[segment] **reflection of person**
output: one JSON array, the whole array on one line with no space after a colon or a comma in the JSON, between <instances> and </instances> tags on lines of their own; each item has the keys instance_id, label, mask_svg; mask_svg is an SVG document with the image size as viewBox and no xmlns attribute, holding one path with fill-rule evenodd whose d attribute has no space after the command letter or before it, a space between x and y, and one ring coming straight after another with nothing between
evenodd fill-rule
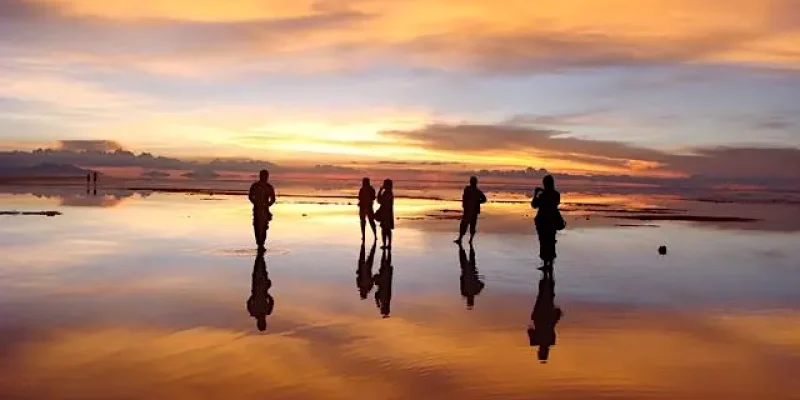
<instances>
[{"instance_id":1,"label":"reflection of person","mask_svg":"<svg viewBox=\"0 0 800 400\"><path fill-rule=\"evenodd\" d=\"M394 218L394 205L393 182L391 179L386 179L378 193L377 199L380 206L376 213L376 217L380 222L383 244L382 249L390 249L392 244L392 231L394 228L395 223Z\"/></svg>"},{"instance_id":2,"label":"reflection of person","mask_svg":"<svg viewBox=\"0 0 800 400\"><path fill-rule=\"evenodd\" d=\"M562 310L555 306L555 283L550 275L545 275L541 280L539 284L539 290L531 317L532 325L527 331L531 347L539 347L538 352L538 357L541 362L545 363L549 360L550 348L556 344L556 335L555 328L562 317Z\"/></svg>"},{"instance_id":3,"label":"reflection of person","mask_svg":"<svg viewBox=\"0 0 800 400\"><path fill-rule=\"evenodd\" d=\"M476 234L478 217L481 211L481 204L486 203L487 199L485 195L477 186L478 178L476 176L471 177L469 186L465 187L462 197L462 205L463 213L460 225L459 236L454 242L460 244L469 227L470 235L470 243L472 243Z\"/></svg>"},{"instance_id":4,"label":"reflection of person","mask_svg":"<svg viewBox=\"0 0 800 400\"><path fill-rule=\"evenodd\" d=\"M376 198L376 194L375 189L371 186L369 178L363 178L362 186L359 192L358 200L361 231L362 235L362 241L365 241L365 230L367 221L369 221L375 240L377 240L376 226L375 219L375 214L373 210L373 205Z\"/></svg>"},{"instance_id":5,"label":"reflection of person","mask_svg":"<svg viewBox=\"0 0 800 400\"><path fill-rule=\"evenodd\" d=\"M374 281L377 288L375 295L376 306L380 309L381 315L385 318L389 318L391 311L392 290L393 280L393 271L391 250L385 248L382 253L381 265L378 274L374 276Z\"/></svg>"},{"instance_id":6,"label":"reflection of person","mask_svg":"<svg viewBox=\"0 0 800 400\"><path fill-rule=\"evenodd\" d=\"M474 247L470 245L469 259L463 246L459 246L459 257L461 269L460 286L462 296L467 300L467 308L470 310L474 308L476 296L480 294L486 285L481 280L477 268L475 251Z\"/></svg>"},{"instance_id":7,"label":"reflection of person","mask_svg":"<svg viewBox=\"0 0 800 400\"><path fill-rule=\"evenodd\" d=\"M372 272L376 250L376 244L373 242L370 252L367 258L365 245L362 241L357 273L357 281L356 281L360 294L362 300L366 299L374 285Z\"/></svg>"},{"instance_id":8,"label":"reflection of person","mask_svg":"<svg viewBox=\"0 0 800 400\"><path fill-rule=\"evenodd\" d=\"M247 302L247 309L251 316L256 319L259 331L266 331L267 325L266 319L273 311L275 302L273 297L269 294L272 284L267 271L266 264L263 251L259 251L255 261L252 277L251 295Z\"/></svg>"},{"instance_id":9,"label":"reflection of person","mask_svg":"<svg viewBox=\"0 0 800 400\"><path fill-rule=\"evenodd\" d=\"M535 220L536 229L540 245L540 257L545 264L539 269L552 271L554 261L556 257L556 232L564 228L564 221L558 209L560 202L560 193L555 190L555 185L554 178L550 175L543 177L543 183L544 189L537 187L534 192L531 206L538 210Z\"/></svg>"},{"instance_id":10,"label":"reflection of person","mask_svg":"<svg viewBox=\"0 0 800 400\"><path fill-rule=\"evenodd\" d=\"M272 214L269 209L276 201L276 195L273 187L269 182L269 171L261 170L259 176L259 180L250 187L249 194L249 199L253 206L253 223L256 242L259 249L264 250L269 224L272 219Z\"/></svg>"}]
</instances>

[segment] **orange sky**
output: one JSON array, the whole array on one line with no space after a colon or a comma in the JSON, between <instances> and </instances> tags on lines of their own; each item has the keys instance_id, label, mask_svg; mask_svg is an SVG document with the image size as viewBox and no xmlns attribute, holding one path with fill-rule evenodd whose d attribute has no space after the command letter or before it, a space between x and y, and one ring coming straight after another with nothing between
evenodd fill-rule
<instances>
[{"instance_id":1,"label":"orange sky","mask_svg":"<svg viewBox=\"0 0 800 400\"><path fill-rule=\"evenodd\" d=\"M0 149L29 149L67 139L116 140L132 150L182 157L250 157L291 164L394 160L463 162L476 167L505 168L536 167L567 172L661 176L679 176L687 173L664 163L660 154L641 153L639 147L671 154L723 146L800 147L795 89L800 87L800 27L796 0L651 0L477 1L306 0L289 2L273 0L204 1L172 0L15 0L0 6L5 19L0 38L0 104L9 104L0 115ZM535 132L518 131L515 136L542 136L534 141L515 141L518 147L488 146L483 150L468 149L450 138L434 142L415 134L430 134L429 126L484 126L482 137L491 139L498 129L523 126ZM588 143L574 151L557 142L566 137ZM634 151L609 147L606 142L635 147Z\"/></svg>"}]
</instances>

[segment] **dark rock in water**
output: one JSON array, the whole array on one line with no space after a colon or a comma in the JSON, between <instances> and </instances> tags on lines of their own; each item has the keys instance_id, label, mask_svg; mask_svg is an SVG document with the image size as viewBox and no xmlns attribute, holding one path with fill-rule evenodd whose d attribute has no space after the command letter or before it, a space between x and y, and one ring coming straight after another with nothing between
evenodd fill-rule
<instances>
[{"instance_id":1,"label":"dark rock in water","mask_svg":"<svg viewBox=\"0 0 800 400\"><path fill-rule=\"evenodd\" d=\"M302 217L307 217L308 216L305 212L304 214L303 212Z\"/></svg>"},{"instance_id":2,"label":"dark rock in water","mask_svg":"<svg viewBox=\"0 0 800 400\"><path fill-rule=\"evenodd\" d=\"M662 255L666 255L667 253L667 247L662 245L658 249L659 254Z\"/></svg>"},{"instance_id":3,"label":"dark rock in water","mask_svg":"<svg viewBox=\"0 0 800 400\"><path fill-rule=\"evenodd\" d=\"M0 211L0 215L9 216L42 216L53 217L62 215L62 213L58 211Z\"/></svg>"}]
</instances>

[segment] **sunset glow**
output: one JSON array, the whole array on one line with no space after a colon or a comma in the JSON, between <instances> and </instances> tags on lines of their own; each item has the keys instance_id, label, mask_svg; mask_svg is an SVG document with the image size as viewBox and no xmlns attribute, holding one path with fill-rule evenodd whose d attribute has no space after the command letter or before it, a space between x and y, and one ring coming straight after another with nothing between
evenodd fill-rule
<instances>
[{"instance_id":1,"label":"sunset glow","mask_svg":"<svg viewBox=\"0 0 800 400\"><path fill-rule=\"evenodd\" d=\"M800 27L795 0L676 1L578 0L537 3L526 1L387 1L383 0L305 1L244 0L240 1L16 0L0 2L0 150L25 150L53 146L62 139L113 140L130 150L191 159L219 157L251 158L291 165L394 161L418 162L453 161L475 168L542 168L569 173L672 177L724 174L733 161L726 149L743 149L760 161L777 159L761 149L797 152L800 145L797 93L800 89ZM754 175L770 176L793 165L747 166ZM678 155L703 155L687 163ZM469 138L458 132L471 129Z\"/></svg>"}]
</instances>

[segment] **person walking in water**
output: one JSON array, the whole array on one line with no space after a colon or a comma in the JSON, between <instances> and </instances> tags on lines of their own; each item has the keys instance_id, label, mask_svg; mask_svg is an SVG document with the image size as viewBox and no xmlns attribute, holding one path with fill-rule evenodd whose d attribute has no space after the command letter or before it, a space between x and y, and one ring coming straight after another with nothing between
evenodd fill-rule
<instances>
[{"instance_id":1,"label":"person walking in water","mask_svg":"<svg viewBox=\"0 0 800 400\"><path fill-rule=\"evenodd\" d=\"M383 245L380 249L391 249L392 243L392 233L395 224L394 219L394 214L393 210L394 206L393 181L390 179L386 179L378 193L377 199L380 206L376 214L376 218L380 223L382 234Z\"/></svg>"},{"instance_id":2,"label":"person walking in water","mask_svg":"<svg viewBox=\"0 0 800 400\"><path fill-rule=\"evenodd\" d=\"M276 195L273 187L269 182L269 170L261 170L259 176L259 180L252 185L249 191L249 199L253 206L253 224L256 242L259 250L264 250L267 237L267 232L269 228L269 224L272 219L272 214L269 209L276 201Z\"/></svg>"},{"instance_id":3,"label":"person walking in water","mask_svg":"<svg viewBox=\"0 0 800 400\"><path fill-rule=\"evenodd\" d=\"M368 220L372 230L375 242L377 240L377 236L375 218L375 213L373 209L373 205L376 199L376 194L375 190L371 185L369 178L363 178L362 186L359 192L358 201L360 222L362 238L362 243L365 239L365 234L366 224Z\"/></svg>"},{"instance_id":4,"label":"person walking in water","mask_svg":"<svg viewBox=\"0 0 800 400\"><path fill-rule=\"evenodd\" d=\"M554 260L556 257L556 232L565 228L565 222L558 208L560 201L560 194L555 188L555 183L554 178L550 175L543 177L543 183L544 189L539 187L535 188L531 205L535 209L539 209L535 218L535 224L540 246L540 257L544 264L540 269L546 272L552 273Z\"/></svg>"},{"instance_id":5,"label":"person walking in water","mask_svg":"<svg viewBox=\"0 0 800 400\"><path fill-rule=\"evenodd\" d=\"M476 233L478 216L481 211L481 204L486 203L487 199L484 193L477 187L478 181L478 177L472 176L470 179L470 184L464 189L462 197L462 206L463 212L460 225L459 236L454 242L460 245L469 227L470 233L470 243L473 243L474 237Z\"/></svg>"}]
</instances>

